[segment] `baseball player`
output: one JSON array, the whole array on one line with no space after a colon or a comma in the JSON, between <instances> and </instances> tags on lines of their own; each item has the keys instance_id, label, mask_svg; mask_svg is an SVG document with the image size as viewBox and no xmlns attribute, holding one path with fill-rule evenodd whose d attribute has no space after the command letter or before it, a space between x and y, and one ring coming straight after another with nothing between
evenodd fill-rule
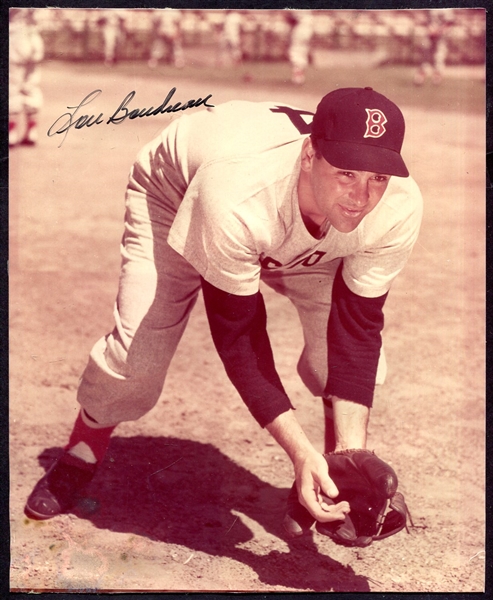
<instances>
[{"instance_id":1,"label":"baseball player","mask_svg":"<svg viewBox=\"0 0 493 600\"><path fill-rule=\"evenodd\" d=\"M305 73L309 63L310 55L310 46L314 31L314 21L313 16L310 11L292 11L288 13L287 18L292 27L290 37L290 41L288 53L289 59L291 66L291 80L293 84L302 85L305 81Z\"/></svg>"},{"instance_id":2,"label":"baseball player","mask_svg":"<svg viewBox=\"0 0 493 600\"><path fill-rule=\"evenodd\" d=\"M266 328L266 309L259 286L261 281L294 302L304 331L304 344L297 370L312 394L326 399L326 450L364 449L376 378L384 379L384 364L381 352L382 311L391 283L405 264L418 235L422 211L422 197L400 154L405 128L402 113L393 102L370 88L349 88L332 91L320 101L315 114L279 103L234 101L179 117L141 151L130 173L126 196L125 228L121 246L122 264L113 331L95 342L77 392L81 409L62 457L38 483L27 500L26 515L43 520L70 510L106 453L112 431L120 422L136 420L151 410L161 395L166 373L198 294L202 290L213 339L227 373L255 420L273 436L292 461L296 483L288 504L288 515L304 512L321 523L345 520L349 503L337 501L338 490L331 477L324 456L314 448L296 419L294 408L278 376Z\"/></svg>"},{"instance_id":3,"label":"baseball player","mask_svg":"<svg viewBox=\"0 0 493 600\"><path fill-rule=\"evenodd\" d=\"M243 17L240 12L232 10L226 10L219 37L219 57L218 66L236 65L240 63L242 58L241 36Z\"/></svg>"},{"instance_id":4,"label":"baseball player","mask_svg":"<svg viewBox=\"0 0 493 600\"><path fill-rule=\"evenodd\" d=\"M104 12L102 17L98 19L98 23L102 28L102 32L104 51L104 64L107 66L114 66L117 61L120 47L122 46L126 31L126 16L124 11L111 9Z\"/></svg>"},{"instance_id":5,"label":"baseball player","mask_svg":"<svg viewBox=\"0 0 493 600\"><path fill-rule=\"evenodd\" d=\"M44 43L39 31L35 9L28 9L10 8L9 13L9 146L15 146L20 143L27 145L35 145L38 140L38 114L42 106L43 98L40 86L40 64L44 57Z\"/></svg>"},{"instance_id":6,"label":"baseball player","mask_svg":"<svg viewBox=\"0 0 493 600\"><path fill-rule=\"evenodd\" d=\"M157 67L165 56L167 61L177 68L183 68L185 64L182 43L182 34L180 22L182 17L181 11L177 9L166 8L153 10L152 21L152 30L154 38L152 42L148 66L153 69Z\"/></svg>"},{"instance_id":7,"label":"baseball player","mask_svg":"<svg viewBox=\"0 0 493 600\"><path fill-rule=\"evenodd\" d=\"M447 37L447 31L453 23L453 14L448 10L440 10L424 11L424 17L425 21L423 25L420 29L424 30L422 38L419 43L420 55L420 64L414 75L413 83L418 86L425 84L426 78L430 77L433 84L438 85L442 82L448 50Z\"/></svg>"}]
</instances>

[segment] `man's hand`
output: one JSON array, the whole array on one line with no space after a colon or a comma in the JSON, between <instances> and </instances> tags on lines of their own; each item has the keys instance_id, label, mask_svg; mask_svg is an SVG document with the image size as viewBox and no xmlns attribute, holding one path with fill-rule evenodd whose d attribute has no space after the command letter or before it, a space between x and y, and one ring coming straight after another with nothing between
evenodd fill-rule
<instances>
[{"instance_id":1,"label":"man's hand","mask_svg":"<svg viewBox=\"0 0 493 600\"><path fill-rule=\"evenodd\" d=\"M338 489L330 477L328 471L327 462L323 455L313 450L304 460L294 464L297 489L299 502L304 506L317 521L322 522L328 522L345 519L345 515L350 512L349 502L345 501L330 504L322 498L322 493L330 499L337 497L339 493Z\"/></svg>"},{"instance_id":2,"label":"man's hand","mask_svg":"<svg viewBox=\"0 0 493 600\"><path fill-rule=\"evenodd\" d=\"M336 498L339 492L329 475L327 463L323 455L315 450L294 415L294 411L290 410L281 414L268 425L267 429L286 452L292 461L294 468L299 500L315 519L324 522L344 519L349 510L349 506L347 502L330 505L322 500L322 493L329 498Z\"/></svg>"}]
</instances>

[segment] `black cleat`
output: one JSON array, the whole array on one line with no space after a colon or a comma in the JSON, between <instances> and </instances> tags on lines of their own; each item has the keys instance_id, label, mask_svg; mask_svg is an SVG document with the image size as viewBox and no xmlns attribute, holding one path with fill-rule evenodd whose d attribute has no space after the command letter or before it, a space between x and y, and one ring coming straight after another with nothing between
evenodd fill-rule
<instances>
[{"instance_id":1,"label":"black cleat","mask_svg":"<svg viewBox=\"0 0 493 600\"><path fill-rule=\"evenodd\" d=\"M298 499L298 495L296 483L294 483L288 495L286 513L283 522L284 530L292 537L299 537L309 531L312 526L316 521L306 508L301 505Z\"/></svg>"},{"instance_id":2,"label":"black cleat","mask_svg":"<svg viewBox=\"0 0 493 600\"><path fill-rule=\"evenodd\" d=\"M76 504L82 490L87 486L94 476L98 463L92 464L88 463L77 457L65 452L38 482L28 498L24 511L29 518L37 520L45 520L67 512Z\"/></svg>"}]
</instances>

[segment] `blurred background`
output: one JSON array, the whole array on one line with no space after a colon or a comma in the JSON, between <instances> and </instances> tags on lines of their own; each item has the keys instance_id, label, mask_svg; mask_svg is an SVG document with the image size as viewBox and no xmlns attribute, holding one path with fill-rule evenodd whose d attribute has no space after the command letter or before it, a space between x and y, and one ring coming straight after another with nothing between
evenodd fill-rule
<instances>
[{"instance_id":1,"label":"blurred background","mask_svg":"<svg viewBox=\"0 0 493 600\"><path fill-rule=\"evenodd\" d=\"M445 41L446 65L483 64L485 59L485 13L483 9L393 10L319 10L315 11L257 10L232 11L220 10L156 10L142 9L120 10L68 9L39 9L37 15L41 34L45 42L46 58L70 60L105 60L105 29L117 28L115 55L107 58L124 61L149 59L159 25L155 22L165 13L170 22L168 28L171 37L173 33L172 20L177 19L177 35L188 59L187 64L214 64L221 51L228 50L221 38L233 33L232 20L239 29L239 59L250 62L261 61L278 62L287 61L294 22L312 13L312 28L310 65L323 65L330 61L331 51L361 52L376 65L393 64L419 65L425 48L434 36L441 36ZM171 46L164 55L165 61L172 62L173 55Z\"/></svg>"},{"instance_id":2,"label":"blurred background","mask_svg":"<svg viewBox=\"0 0 493 600\"><path fill-rule=\"evenodd\" d=\"M484 109L486 9L340 10L203 10L159 9L56 9L10 9L10 79L10 146L22 143L33 145L37 142L37 116L42 104L40 86L42 62L53 65L65 63L85 74L89 69L97 76L101 69L111 69L122 74L158 79L168 76L174 80L205 81L209 84L252 85L256 87L304 87L306 92L325 94L329 88L355 85L355 80L371 85L400 104L480 112ZM22 128L23 112L27 125Z\"/></svg>"}]
</instances>

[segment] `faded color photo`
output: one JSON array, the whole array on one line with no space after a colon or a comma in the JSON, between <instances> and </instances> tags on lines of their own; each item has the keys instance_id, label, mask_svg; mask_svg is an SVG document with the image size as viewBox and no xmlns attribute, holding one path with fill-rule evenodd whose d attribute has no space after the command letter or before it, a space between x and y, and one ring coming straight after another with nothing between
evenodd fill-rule
<instances>
[{"instance_id":1,"label":"faded color photo","mask_svg":"<svg viewBox=\"0 0 493 600\"><path fill-rule=\"evenodd\" d=\"M485 584L485 9L379 10L15 9L9 10L10 460L11 591L18 592L482 592Z\"/></svg>"}]
</instances>

